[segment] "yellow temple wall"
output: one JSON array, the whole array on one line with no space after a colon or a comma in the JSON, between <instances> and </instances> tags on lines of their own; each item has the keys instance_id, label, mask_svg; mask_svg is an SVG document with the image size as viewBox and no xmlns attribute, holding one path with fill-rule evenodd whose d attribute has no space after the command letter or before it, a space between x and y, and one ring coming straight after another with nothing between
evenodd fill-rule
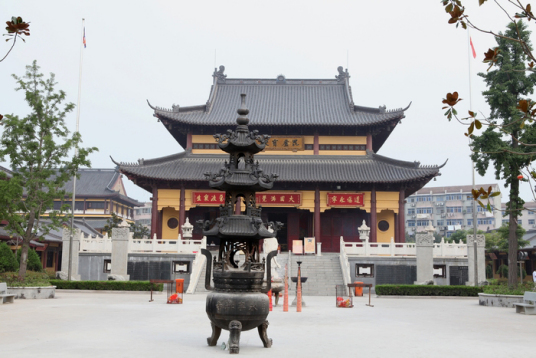
<instances>
[{"instance_id":1,"label":"yellow temple wall","mask_svg":"<svg viewBox=\"0 0 536 358\"><path fill-rule=\"evenodd\" d=\"M162 209L162 240L177 240L179 233L179 227L172 229L168 227L167 223L169 219L174 218L179 222L179 211L173 208L167 207Z\"/></svg>"},{"instance_id":2,"label":"yellow temple wall","mask_svg":"<svg viewBox=\"0 0 536 358\"><path fill-rule=\"evenodd\" d=\"M382 231L377 228L377 242L381 242L390 243L391 238L395 238L395 224L394 211L390 210L383 210L377 214L377 221L378 223L383 220L387 221L389 224L389 229L386 231Z\"/></svg>"}]
</instances>

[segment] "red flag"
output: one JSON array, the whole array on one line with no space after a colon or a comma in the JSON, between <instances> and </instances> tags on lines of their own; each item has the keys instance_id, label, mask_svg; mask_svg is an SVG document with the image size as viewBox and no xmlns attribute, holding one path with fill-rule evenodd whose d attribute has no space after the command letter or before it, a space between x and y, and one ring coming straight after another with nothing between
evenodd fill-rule
<instances>
[{"instance_id":1,"label":"red flag","mask_svg":"<svg viewBox=\"0 0 536 358\"><path fill-rule=\"evenodd\" d=\"M84 26L83 35L83 43L85 49L86 47L86 39L85 32L85 28ZM474 50L473 51L474 53Z\"/></svg>"},{"instance_id":2,"label":"red flag","mask_svg":"<svg viewBox=\"0 0 536 358\"><path fill-rule=\"evenodd\" d=\"M472 52L473 58L476 58L476 52L474 46L472 42L472 38L470 36L470 44Z\"/></svg>"}]
</instances>

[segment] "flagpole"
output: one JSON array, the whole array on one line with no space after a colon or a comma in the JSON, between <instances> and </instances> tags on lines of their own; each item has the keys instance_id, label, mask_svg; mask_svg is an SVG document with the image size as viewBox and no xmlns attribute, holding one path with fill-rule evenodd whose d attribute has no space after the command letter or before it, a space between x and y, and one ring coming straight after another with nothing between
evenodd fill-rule
<instances>
[{"instance_id":1,"label":"flagpole","mask_svg":"<svg viewBox=\"0 0 536 358\"><path fill-rule=\"evenodd\" d=\"M76 172L73 176L72 203L71 208L71 219L70 228L69 249L68 272L68 281L72 280L71 279L72 267L72 250L74 230L74 212L75 208L76 188ZM78 93L77 106L76 129L75 133L79 133L80 105L81 107L81 89L82 75L83 53L83 49L82 45L85 45L85 20L83 17L82 22L82 40L83 40L80 44L80 53L79 74ZM78 148L79 147L75 146L75 158L78 154Z\"/></svg>"},{"instance_id":2,"label":"flagpole","mask_svg":"<svg viewBox=\"0 0 536 358\"><path fill-rule=\"evenodd\" d=\"M474 256L474 286L478 286L478 274L477 255L477 251L476 247L477 243L476 239L477 235L477 222L476 201L473 196L472 210L473 212L473 234ZM471 55L474 54L474 49L468 27L467 31L468 41L468 45L469 79L469 101L470 111L473 112L472 101L472 87L471 76L472 72ZM473 190L476 190L475 179L475 164L471 156L472 172L472 184ZM471 139L469 136L469 140L471 143ZM467 249L470 250L469 246Z\"/></svg>"}]
</instances>

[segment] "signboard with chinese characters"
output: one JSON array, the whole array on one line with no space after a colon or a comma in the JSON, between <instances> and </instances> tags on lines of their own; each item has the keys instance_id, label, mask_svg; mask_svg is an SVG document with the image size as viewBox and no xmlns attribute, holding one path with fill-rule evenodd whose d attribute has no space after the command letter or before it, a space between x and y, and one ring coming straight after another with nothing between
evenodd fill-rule
<instances>
[{"instance_id":1,"label":"signboard with chinese characters","mask_svg":"<svg viewBox=\"0 0 536 358\"><path fill-rule=\"evenodd\" d=\"M302 201L302 197L301 193L276 193L269 192L265 193L256 193L256 204L264 206L269 205L290 205L297 206L301 205Z\"/></svg>"},{"instance_id":2,"label":"signboard with chinese characters","mask_svg":"<svg viewBox=\"0 0 536 358\"><path fill-rule=\"evenodd\" d=\"M327 193L327 205L331 207L359 207L364 206L364 193L342 193L336 192L338 193Z\"/></svg>"},{"instance_id":3,"label":"signboard with chinese characters","mask_svg":"<svg viewBox=\"0 0 536 358\"><path fill-rule=\"evenodd\" d=\"M295 150L304 151L304 138L300 136L294 136L290 137L284 136L271 136L271 137L266 144L265 149L267 151L273 150L286 151L290 151Z\"/></svg>"},{"instance_id":4,"label":"signboard with chinese characters","mask_svg":"<svg viewBox=\"0 0 536 358\"><path fill-rule=\"evenodd\" d=\"M293 192L286 193L276 192L271 192L267 193L256 193L256 201L257 205L269 206L271 205L280 206L285 205L298 206L302 204L302 194ZM225 193L221 192L194 191L192 194L192 203L195 205L217 205L224 204L225 200Z\"/></svg>"},{"instance_id":5,"label":"signboard with chinese characters","mask_svg":"<svg viewBox=\"0 0 536 358\"><path fill-rule=\"evenodd\" d=\"M208 204L217 205L224 204L225 200L225 193L223 192L194 192L196 191L192 192L192 203L198 205Z\"/></svg>"},{"instance_id":6,"label":"signboard with chinese characters","mask_svg":"<svg viewBox=\"0 0 536 358\"><path fill-rule=\"evenodd\" d=\"M315 237L305 237L304 240L304 253L307 254L315 254Z\"/></svg>"}]
</instances>

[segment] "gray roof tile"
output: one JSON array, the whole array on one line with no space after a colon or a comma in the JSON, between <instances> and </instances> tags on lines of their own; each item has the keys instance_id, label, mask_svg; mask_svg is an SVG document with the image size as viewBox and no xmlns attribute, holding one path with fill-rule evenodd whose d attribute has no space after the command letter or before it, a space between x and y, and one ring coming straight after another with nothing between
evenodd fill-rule
<instances>
[{"instance_id":1,"label":"gray roof tile","mask_svg":"<svg viewBox=\"0 0 536 358\"><path fill-rule=\"evenodd\" d=\"M259 155L255 157L266 174L275 173L279 175L277 182L318 182L361 183L397 183L409 182L439 175L440 166L422 166L417 162L408 162L395 160L372 153L362 156L292 155ZM206 154L195 154L188 151L174 155L152 160L144 160L142 164L133 164L121 163L119 170L126 175L170 181L205 181L204 172L217 172L228 157L227 155Z\"/></svg>"}]
</instances>

